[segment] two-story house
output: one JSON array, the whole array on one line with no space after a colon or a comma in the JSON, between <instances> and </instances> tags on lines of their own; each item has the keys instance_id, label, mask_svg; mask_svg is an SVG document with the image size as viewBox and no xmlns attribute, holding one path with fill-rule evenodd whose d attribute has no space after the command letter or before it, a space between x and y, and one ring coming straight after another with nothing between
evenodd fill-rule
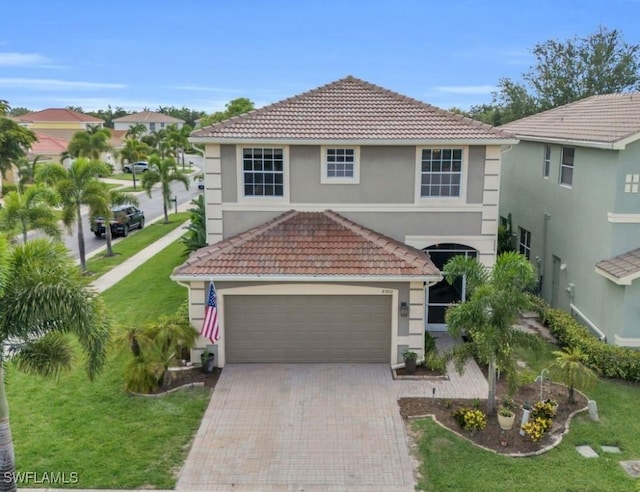
<instances>
[{"instance_id":1,"label":"two-story house","mask_svg":"<svg viewBox=\"0 0 640 492\"><path fill-rule=\"evenodd\" d=\"M554 306L569 311L600 338L618 345L640 347L640 93L595 96L507 124L501 128L516 135L521 142L503 154L500 213L504 219L511 215L515 246L537 266L540 278L541 295Z\"/></svg>"},{"instance_id":2,"label":"two-story house","mask_svg":"<svg viewBox=\"0 0 640 492\"><path fill-rule=\"evenodd\" d=\"M406 349L422 353L425 330L445 330L444 311L448 305L465 297L462 278L452 287L442 281L441 268L452 255L470 255L491 266L495 261L501 155L501 146L518 143L507 133L349 76L330 84L193 132L190 140L205 146L205 192L208 246L196 251L171 276L189 289L190 320L199 331L204 317L208 282L215 281L222 335L216 346L218 366L230 362L382 362L396 364ZM201 348L209 342L200 338Z\"/></svg>"},{"instance_id":3,"label":"two-story house","mask_svg":"<svg viewBox=\"0 0 640 492\"><path fill-rule=\"evenodd\" d=\"M113 120L114 126L114 130L119 131L127 131L132 127L136 125L141 124L145 126L146 130L145 134L149 134L150 132L157 131L164 129L170 125L176 125L178 129L184 126L185 121L162 113L146 110L143 111L127 115Z\"/></svg>"}]
</instances>

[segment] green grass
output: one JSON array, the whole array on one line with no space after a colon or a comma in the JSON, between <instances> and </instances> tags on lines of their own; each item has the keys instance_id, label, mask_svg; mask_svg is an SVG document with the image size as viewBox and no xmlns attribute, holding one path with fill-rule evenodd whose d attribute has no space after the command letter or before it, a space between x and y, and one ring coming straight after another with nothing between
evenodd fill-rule
<instances>
[{"instance_id":1,"label":"green grass","mask_svg":"<svg viewBox=\"0 0 640 492\"><path fill-rule=\"evenodd\" d=\"M93 274L87 280L92 281L128 259L143 249L173 230L181 226L188 220L190 216L189 212L181 212L181 213L169 215L169 224L164 224L163 220L146 226L141 230L136 231L123 240L113 245L113 250L116 256L106 257L104 252L98 254L87 261L87 270ZM92 235L87 240L94 240Z\"/></svg>"},{"instance_id":2,"label":"green grass","mask_svg":"<svg viewBox=\"0 0 640 492\"><path fill-rule=\"evenodd\" d=\"M135 398L123 391L124 357L113 351L101 376L89 383L79 356L77 367L54 382L20 373L9 367L7 387L17 466L19 472L74 472L78 474L78 483L67 487L84 488L174 488L175 476L185 459L190 441L198 427L209 398L208 391L201 389L184 390L162 398ZM154 320L160 315L174 312L187 297L186 290L168 279L171 271L183 261L181 243L177 242L171 245L103 294L115 328ZM20 487L30 486L24 482Z\"/></svg>"},{"instance_id":3,"label":"green grass","mask_svg":"<svg viewBox=\"0 0 640 492\"><path fill-rule=\"evenodd\" d=\"M571 423L570 430L559 446L540 456L525 458L509 458L479 449L428 419L416 421L413 428L421 434L419 446L422 460L420 488L429 491L508 491L517 490L574 491L604 492L609 491L635 491L639 485L637 480L631 479L617 462L623 460L640 459L640 422L637 418L637 410L640 406L640 386L608 380L602 380L585 394L598 403L600 422L592 422L586 413L579 414ZM589 444L601 457L587 460L578 454L574 446ZM550 347L538 361L531 360L532 371L537 373L551 362ZM622 454L606 454L599 451L601 445L616 445L622 449Z\"/></svg>"}]
</instances>

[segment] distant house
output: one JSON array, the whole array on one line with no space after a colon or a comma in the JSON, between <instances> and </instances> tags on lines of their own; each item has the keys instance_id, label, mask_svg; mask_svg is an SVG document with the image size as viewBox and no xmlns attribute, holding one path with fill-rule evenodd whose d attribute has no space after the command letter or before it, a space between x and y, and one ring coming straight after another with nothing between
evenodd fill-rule
<instances>
[{"instance_id":1,"label":"distant house","mask_svg":"<svg viewBox=\"0 0 640 492\"><path fill-rule=\"evenodd\" d=\"M127 131L133 126L139 124L143 124L147 129L146 133L163 129L170 125L176 125L179 129L184 125L185 121L162 113L150 111L144 111L124 116L113 120L114 124L114 129L117 131Z\"/></svg>"},{"instance_id":2,"label":"distant house","mask_svg":"<svg viewBox=\"0 0 640 492\"><path fill-rule=\"evenodd\" d=\"M103 127L104 120L65 108L50 108L44 110L28 113L15 118L20 124L34 131L47 134L53 137L69 141L76 132L86 130L91 126L96 126Z\"/></svg>"},{"instance_id":3,"label":"distant house","mask_svg":"<svg viewBox=\"0 0 640 492\"><path fill-rule=\"evenodd\" d=\"M444 315L447 306L464 298L465 284L462 277L452 286L442 280L441 268L448 259L457 255L476 257L489 267L495 262L501 147L518 142L510 134L352 77L348 77L191 133L191 142L203 145L208 246L194 252L185 263L174 270L172 278L189 289L190 319L195 329L202 327L209 281L216 281L221 337L216 347L218 364L245 362L368 362L397 364L406 350L423 353L425 332L446 330ZM209 343L201 336L198 344L202 349Z\"/></svg>"},{"instance_id":4,"label":"distant house","mask_svg":"<svg viewBox=\"0 0 640 492\"><path fill-rule=\"evenodd\" d=\"M521 143L503 153L503 169L501 187L500 214L505 222L510 214L516 247L537 266L540 277L541 295L554 306L568 311L600 337L613 344L640 347L640 93L595 96L507 124L500 128L516 135Z\"/></svg>"}]
</instances>

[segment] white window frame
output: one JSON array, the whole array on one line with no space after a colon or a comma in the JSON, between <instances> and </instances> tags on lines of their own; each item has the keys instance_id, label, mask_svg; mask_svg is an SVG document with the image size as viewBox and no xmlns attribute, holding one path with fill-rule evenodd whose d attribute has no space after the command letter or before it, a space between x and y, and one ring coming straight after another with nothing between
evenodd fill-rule
<instances>
[{"instance_id":1,"label":"white window frame","mask_svg":"<svg viewBox=\"0 0 640 492\"><path fill-rule=\"evenodd\" d=\"M560 161L559 184L561 187L572 188L573 186L575 168L576 147L564 146L561 148ZM564 155L566 149L573 149L573 160L570 166L564 163ZM571 179L570 183L563 182L563 171L566 167L566 169L571 169Z\"/></svg>"},{"instance_id":2,"label":"white window frame","mask_svg":"<svg viewBox=\"0 0 640 492\"><path fill-rule=\"evenodd\" d=\"M266 201L276 204L288 204L290 193L289 152L289 146L276 143L272 144L264 143L266 144L244 145L236 145L237 202L240 204L248 204L257 201ZM246 196L244 190L244 184L243 153L244 149L254 149L256 148L273 148L282 149L283 153L283 196L255 195Z\"/></svg>"},{"instance_id":3,"label":"white window frame","mask_svg":"<svg viewBox=\"0 0 640 492\"><path fill-rule=\"evenodd\" d=\"M519 227L518 238L518 251L522 254L529 260L531 255L531 231L527 230L522 227ZM524 243L523 240L523 235L524 237Z\"/></svg>"},{"instance_id":4,"label":"white window frame","mask_svg":"<svg viewBox=\"0 0 640 492\"><path fill-rule=\"evenodd\" d=\"M321 184L360 184L360 146L321 146ZM349 149L354 150L353 177L329 177L328 172L327 152L331 149Z\"/></svg>"},{"instance_id":5,"label":"white window frame","mask_svg":"<svg viewBox=\"0 0 640 492\"><path fill-rule=\"evenodd\" d=\"M550 174L551 162L551 145L547 144L545 144L544 148L543 171L543 178L548 179L549 179Z\"/></svg>"},{"instance_id":6,"label":"white window frame","mask_svg":"<svg viewBox=\"0 0 640 492\"><path fill-rule=\"evenodd\" d=\"M149 131L156 131L156 123L154 122L150 122L149 125Z\"/></svg>"},{"instance_id":7,"label":"white window frame","mask_svg":"<svg viewBox=\"0 0 640 492\"><path fill-rule=\"evenodd\" d=\"M431 204L436 205L440 204L444 205L454 203L467 203L467 197L468 168L469 150L469 146L453 145L435 145L433 146L416 146L416 152L415 175L415 203L420 204ZM421 195L422 171L421 167L422 161L422 151L429 149L441 149L462 150L461 180L460 181L460 192L459 196L439 196L435 197Z\"/></svg>"}]
</instances>

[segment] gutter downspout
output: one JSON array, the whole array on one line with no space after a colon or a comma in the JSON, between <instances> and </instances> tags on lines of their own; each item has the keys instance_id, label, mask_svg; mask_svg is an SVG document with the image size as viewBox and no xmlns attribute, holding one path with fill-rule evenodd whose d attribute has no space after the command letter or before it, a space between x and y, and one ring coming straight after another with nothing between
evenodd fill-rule
<instances>
[{"instance_id":1,"label":"gutter downspout","mask_svg":"<svg viewBox=\"0 0 640 492\"><path fill-rule=\"evenodd\" d=\"M543 230L543 239L542 260L540 265L539 278L539 290L538 295L542 290L543 286L544 276L546 269L547 250L548 226L549 222L551 219L551 213L544 213Z\"/></svg>"}]
</instances>

